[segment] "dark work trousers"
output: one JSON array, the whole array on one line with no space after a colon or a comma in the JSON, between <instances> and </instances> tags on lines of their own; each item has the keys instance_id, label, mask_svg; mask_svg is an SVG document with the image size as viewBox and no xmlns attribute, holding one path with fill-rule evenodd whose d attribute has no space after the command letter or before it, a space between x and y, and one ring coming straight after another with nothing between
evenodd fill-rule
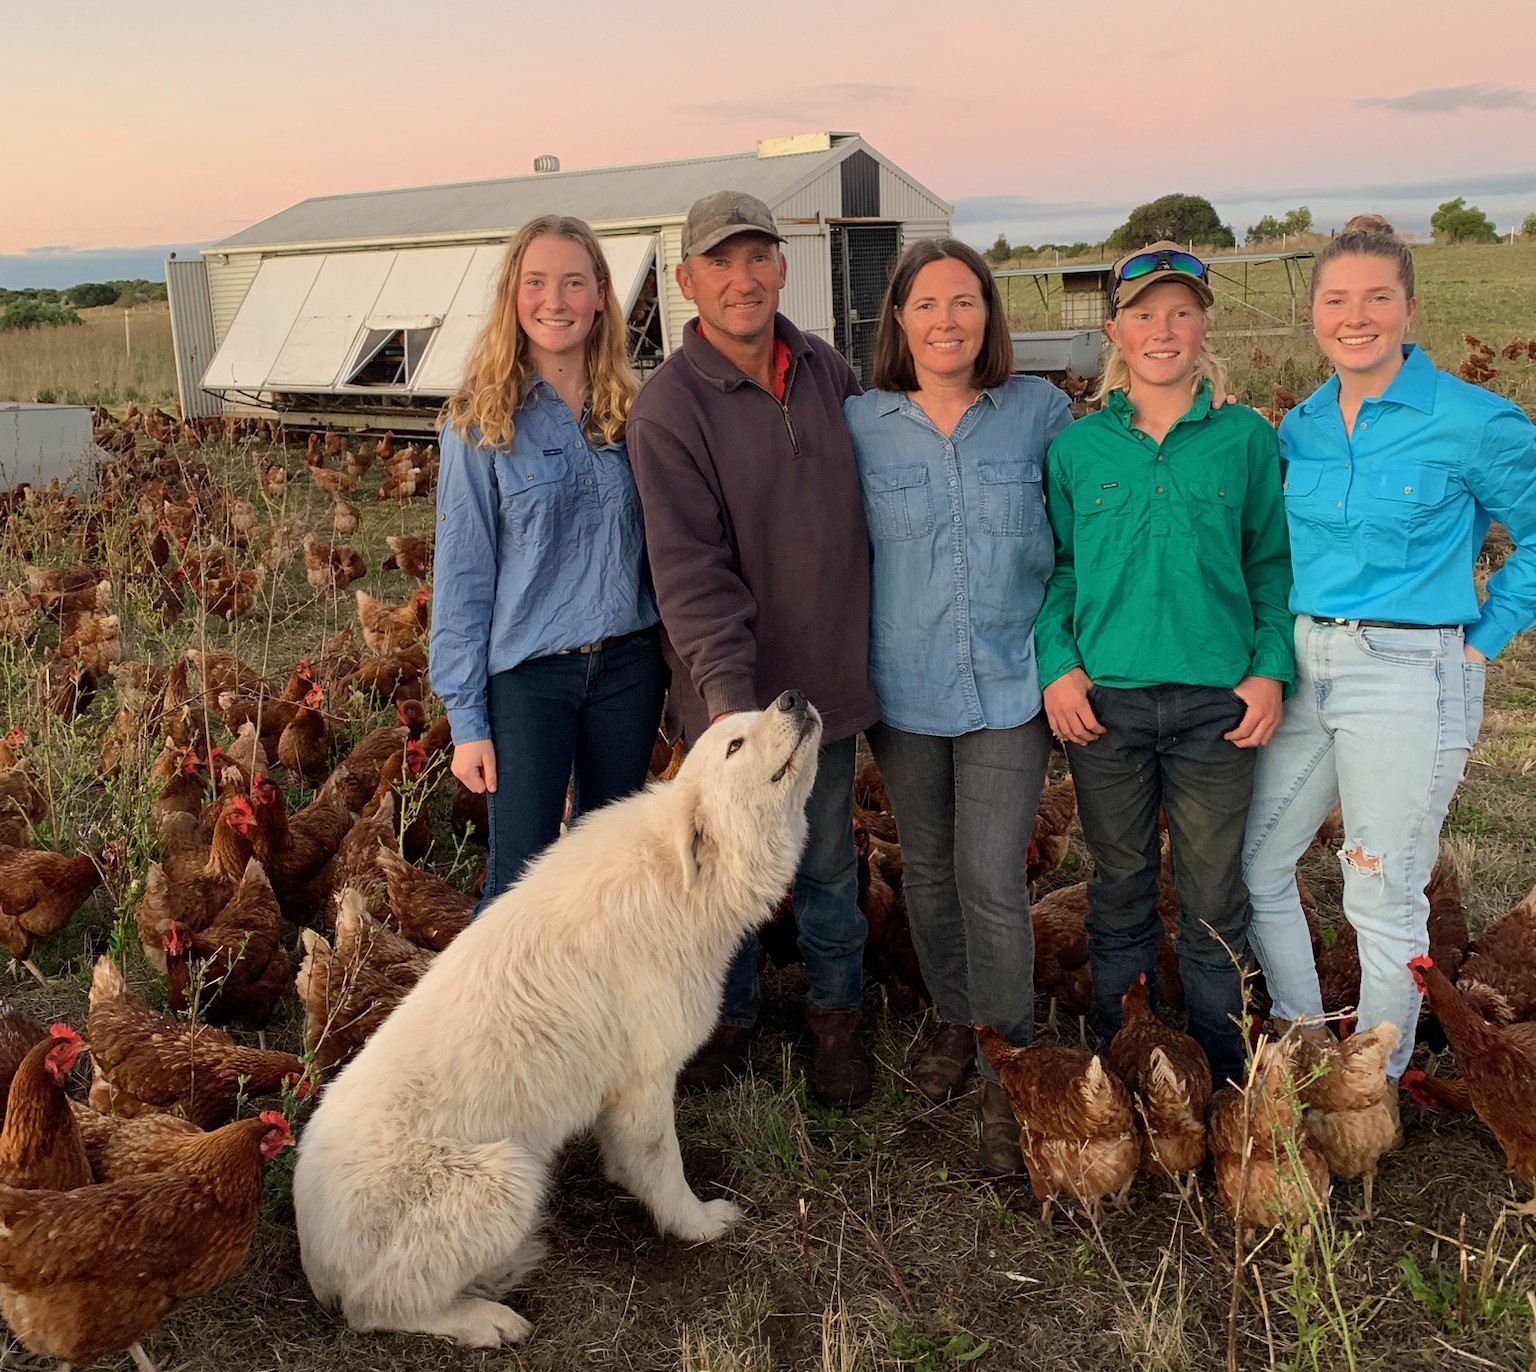
<instances>
[{"instance_id":1,"label":"dark work trousers","mask_svg":"<svg viewBox=\"0 0 1536 1372\"><path fill-rule=\"evenodd\" d=\"M1167 814L1175 884L1182 904L1177 946L1191 1036L1207 1051L1216 1081L1240 1078L1244 1062L1242 968L1247 968L1251 907L1241 875L1241 855L1256 760L1255 749L1240 749L1222 737L1244 718L1245 704L1229 689L1174 684L1143 688L1090 688L1089 701L1106 734L1088 745L1067 744L1085 842L1095 866L1088 884L1088 927L1094 1006L1099 1034L1106 1045L1121 1025L1121 995L1145 972L1156 1004L1158 950L1163 929L1158 912L1160 853L1159 808Z\"/></svg>"},{"instance_id":2,"label":"dark work trousers","mask_svg":"<svg viewBox=\"0 0 1536 1372\"><path fill-rule=\"evenodd\" d=\"M1043 711L1025 724L1006 729L981 729L954 738L926 736L878 724L866 733L890 796L899 830L904 874L903 887L915 949L940 1022L955 1025L987 1024L1019 1047L1032 1041L1034 1024L1033 937L1027 882L1027 855L1050 754L1050 731ZM978 1049L977 1066L984 1078L996 1081L995 1070Z\"/></svg>"},{"instance_id":3,"label":"dark work trousers","mask_svg":"<svg viewBox=\"0 0 1536 1372\"><path fill-rule=\"evenodd\" d=\"M574 652L535 658L489 677L488 710L496 758L497 790L488 795L489 843L487 875L477 915L520 876L528 860L556 839L574 772L573 817L635 792L645 784L651 750L657 734L667 677L657 632L650 631L589 653Z\"/></svg>"}]
</instances>

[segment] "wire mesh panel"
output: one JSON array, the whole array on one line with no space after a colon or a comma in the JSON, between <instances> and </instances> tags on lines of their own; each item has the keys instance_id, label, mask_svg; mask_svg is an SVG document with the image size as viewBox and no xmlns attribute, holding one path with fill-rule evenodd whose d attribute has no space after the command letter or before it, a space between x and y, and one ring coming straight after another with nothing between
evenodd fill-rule
<instances>
[{"instance_id":1,"label":"wire mesh panel","mask_svg":"<svg viewBox=\"0 0 1536 1372\"><path fill-rule=\"evenodd\" d=\"M899 249L899 226L895 224L872 225L833 225L831 232L833 310L835 322L835 346L846 357L864 386L872 386L876 335L884 293Z\"/></svg>"}]
</instances>

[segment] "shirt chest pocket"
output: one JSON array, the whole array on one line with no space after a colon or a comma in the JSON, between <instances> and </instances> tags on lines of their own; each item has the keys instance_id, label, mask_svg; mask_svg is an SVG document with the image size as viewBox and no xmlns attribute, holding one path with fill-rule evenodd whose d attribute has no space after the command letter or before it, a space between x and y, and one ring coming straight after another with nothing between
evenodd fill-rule
<instances>
[{"instance_id":1,"label":"shirt chest pocket","mask_svg":"<svg viewBox=\"0 0 1536 1372\"><path fill-rule=\"evenodd\" d=\"M1234 536L1239 532L1243 492L1234 485L1226 486L1207 482L1186 490L1182 510L1192 529L1198 532Z\"/></svg>"},{"instance_id":2,"label":"shirt chest pocket","mask_svg":"<svg viewBox=\"0 0 1536 1372\"><path fill-rule=\"evenodd\" d=\"M1373 564L1402 569L1416 564L1433 543L1450 485L1449 474L1441 468L1419 465L1398 464L1373 472L1364 485L1368 496L1363 508L1366 549Z\"/></svg>"},{"instance_id":3,"label":"shirt chest pocket","mask_svg":"<svg viewBox=\"0 0 1536 1372\"><path fill-rule=\"evenodd\" d=\"M874 517L872 525L877 538L884 541L903 541L926 536L932 533L935 520L928 468L925 463L877 468L868 471L865 480Z\"/></svg>"},{"instance_id":4,"label":"shirt chest pocket","mask_svg":"<svg viewBox=\"0 0 1536 1372\"><path fill-rule=\"evenodd\" d=\"M1079 502L1076 526L1078 546L1075 556L1080 565L1102 568L1121 565L1130 557L1134 546L1130 487L1122 482L1100 488Z\"/></svg>"},{"instance_id":5,"label":"shirt chest pocket","mask_svg":"<svg viewBox=\"0 0 1536 1372\"><path fill-rule=\"evenodd\" d=\"M1342 491L1336 497L1323 480L1324 472L1322 463L1292 461L1286 466L1282 483L1284 506L1288 524L1329 530L1334 538L1347 537L1343 517Z\"/></svg>"},{"instance_id":6,"label":"shirt chest pocket","mask_svg":"<svg viewBox=\"0 0 1536 1372\"><path fill-rule=\"evenodd\" d=\"M980 524L984 533L1000 537L1022 537L1034 532L1039 526L1044 510L1042 491L1042 474L1037 464L1023 460L990 460L977 463L981 497Z\"/></svg>"},{"instance_id":7,"label":"shirt chest pocket","mask_svg":"<svg viewBox=\"0 0 1536 1372\"><path fill-rule=\"evenodd\" d=\"M513 454L499 461L497 476L500 489L500 512L503 528L520 548L534 550L546 548L559 537L566 511L571 502L569 461L564 454L544 452L535 458Z\"/></svg>"}]
</instances>

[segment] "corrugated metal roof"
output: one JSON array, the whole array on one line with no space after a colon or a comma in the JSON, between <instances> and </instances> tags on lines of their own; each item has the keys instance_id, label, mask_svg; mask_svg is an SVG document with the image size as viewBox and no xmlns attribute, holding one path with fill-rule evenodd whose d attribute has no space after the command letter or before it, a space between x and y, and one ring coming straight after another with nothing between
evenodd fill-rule
<instances>
[{"instance_id":1,"label":"corrugated metal roof","mask_svg":"<svg viewBox=\"0 0 1536 1372\"><path fill-rule=\"evenodd\" d=\"M509 233L535 215L552 211L576 216L591 222L656 219L683 215L699 197L726 188L751 192L772 206L805 179L841 159L863 140L848 140L821 151L760 158L755 152L658 163L535 174L489 181L367 192L311 198L219 241L211 250L220 251L263 246L392 239L451 233Z\"/></svg>"}]
</instances>

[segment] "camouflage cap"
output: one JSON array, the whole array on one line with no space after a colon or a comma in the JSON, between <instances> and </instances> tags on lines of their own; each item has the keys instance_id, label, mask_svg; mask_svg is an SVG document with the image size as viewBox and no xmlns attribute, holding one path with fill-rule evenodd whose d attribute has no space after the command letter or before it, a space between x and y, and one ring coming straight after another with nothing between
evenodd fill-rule
<instances>
[{"instance_id":1,"label":"camouflage cap","mask_svg":"<svg viewBox=\"0 0 1536 1372\"><path fill-rule=\"evenodd\" d=\"M757 233L781 242L785 241L777 229L771 212L763 201L747 193L736 191L723 191L698 199L690 209L682 235L682 253L685 258L706 252L733 236L745 233Z\"/></svg>"}]
</instances>

